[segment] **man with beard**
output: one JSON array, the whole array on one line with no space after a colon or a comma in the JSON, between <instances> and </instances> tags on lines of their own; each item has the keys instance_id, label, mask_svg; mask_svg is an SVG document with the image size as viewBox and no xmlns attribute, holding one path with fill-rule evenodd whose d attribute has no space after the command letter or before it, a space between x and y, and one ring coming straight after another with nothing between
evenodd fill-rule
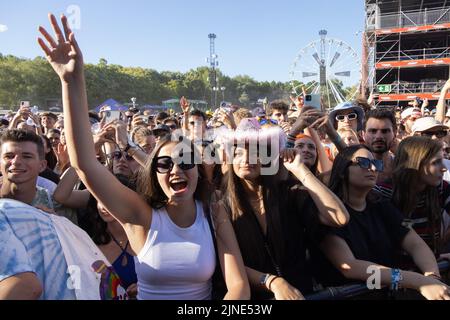
<instances>
[{"instance_id":1,"label":"man with beard","mask_svg":"<svg viewBox=\"0 0 450 320\"><path fill-rule=\"evenodd\" d=\"M376 109L374 110L370 110L366 115L366 120L363 132L365 143L372 151L375 159L382 160L384 165L384 171L378 175L377 184L391 178L394 158L390 151L389 151L393 144L394 143L397 129L395 116L391 111Z\"/></svg>"}]
</instances>

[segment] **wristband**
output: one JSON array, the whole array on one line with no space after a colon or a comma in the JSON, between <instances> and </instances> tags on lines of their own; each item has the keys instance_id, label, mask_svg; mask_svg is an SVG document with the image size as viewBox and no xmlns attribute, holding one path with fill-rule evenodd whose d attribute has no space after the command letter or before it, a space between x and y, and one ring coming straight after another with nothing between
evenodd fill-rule
<instances>
[{"instance_id":1,"label":"wristband","mask_svg":"<svg viewBox=\"0 0 450 320\"><path fill-rule=\"evenodd\" d=\"M399 269L391 269L391 290L396 291L399 289L399 285L401 280L403 280L403 278Z\"/></svg>"},{"instance_id":2,"label":"wristband","mask_svg":"<svg viewBox=\"0 0 450 320\"><path fill-rule=\"evenodd\" d=\"M263 274L262 276L261 274L260 280L260 284L265 286L266 283L269 278L270 278L270 274Z\"/></svg>"}]
</instances>

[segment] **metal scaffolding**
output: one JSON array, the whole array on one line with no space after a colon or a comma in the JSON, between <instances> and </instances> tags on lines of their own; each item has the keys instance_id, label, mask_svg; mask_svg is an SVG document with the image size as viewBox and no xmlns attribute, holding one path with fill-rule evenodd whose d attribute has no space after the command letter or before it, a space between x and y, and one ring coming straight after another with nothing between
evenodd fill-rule
<instances>
[{"instance_id":1,"label":"metal scaffolding","mask_svg":"<svg viewBox=\"0 0 450 320\"><path fill-rule=\"evenodd\" d=\"M401 104L416 97L437 100L439 91L449 77L450 55L450 1L422 0L366 0L366 20L364 46L363 50L367 57L367 64L363 72L368 78L366 82L366 91L380 94L378 103L389 102L395 102Z\"/></svg>"}]
</instances>

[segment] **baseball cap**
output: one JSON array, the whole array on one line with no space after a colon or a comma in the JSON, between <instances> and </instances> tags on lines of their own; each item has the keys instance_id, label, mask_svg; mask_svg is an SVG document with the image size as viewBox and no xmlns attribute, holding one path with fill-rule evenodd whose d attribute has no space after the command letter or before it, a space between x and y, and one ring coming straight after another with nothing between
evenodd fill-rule
<instances>
[{"instance_id":1,"label":"baseball cap","mask_svg":"<svg viewBox=\"0 0 450 320\"><path fill-rule=\"evenodd\" d=\"M422 117L422 113L421 113L420 109L412 107L410 107L406 109L401 113L401 119L404 120L409 117L420 118Z\"/></svg>"}]
</instances>

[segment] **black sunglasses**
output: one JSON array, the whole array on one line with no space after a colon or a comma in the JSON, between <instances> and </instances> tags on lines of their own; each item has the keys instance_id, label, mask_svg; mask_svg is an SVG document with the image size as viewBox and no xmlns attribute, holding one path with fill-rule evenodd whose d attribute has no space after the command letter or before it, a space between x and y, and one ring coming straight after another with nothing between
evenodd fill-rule
<instances>
[{"instance_id":1,"label":"black sunglasses","mask_svg":"<svg viewBox=\"0 0 450 320\"><path fill-rule=\"evenodd\" d=\"M168 156L161 156L163 157L159 157L154 160L154 165L158 173L165 174L171 171L173 171L172 170L174 166L174 162L172 158ZM194 168L195 166L194 160L192 156L191 159L190 163L186 163L182 161L182 162L178 163L178 166L184 171L190 170Z\"/></svg>"},{"instance_id":2,"label":"black sunglasses","mask_svg":"<svg viewBox=\"0 0 450 320\"><path fill-rule=\"evenodd\" d=\"M128 161L134 160L132 156L129 155L125 152L119 151L115 151L110 154L107 156L111 159L119 160L124 156L126 157L124 158Z\"/></svg>"},{"instance_id":3,"label":"black sunglasses","mask_svg":"<svg viewBox=\"0 0 450 320\"><path fill-rule=\"evenodd\" d=\"M439 139L443 138L443 137L447 136L447 131L443 130L439 131L429 131L421 132L420 135L432 138L434 136L435 136Z\"/></svg>"},{"instance_id":4,"label":"black sunglasses","mask_svg":"<svg viewBox=\"0 0 450 320\"><path fill-rule=\"evenodd\" d=\"M372 160L368 158L364 157L356 157L355 161L353 162L352 160L352 164L353 163L359 166L360 168L365 169L370 169L372 164L375 166L377 172L383 172L384 168L384 165L382 160L374 159Z\"/></svg>"}]
</instances>

